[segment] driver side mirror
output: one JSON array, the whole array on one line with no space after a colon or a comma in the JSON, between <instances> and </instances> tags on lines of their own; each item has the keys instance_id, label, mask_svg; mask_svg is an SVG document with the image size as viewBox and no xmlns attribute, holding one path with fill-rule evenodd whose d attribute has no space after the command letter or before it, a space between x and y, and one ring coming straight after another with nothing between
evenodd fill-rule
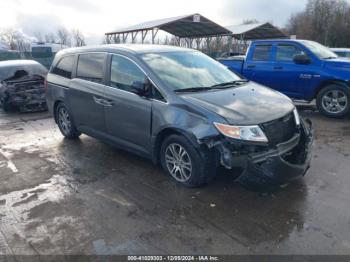
<instances>
[{"instance_id":1,"label":"driver side mirror","mask_svg":"<svg viewBox=\"0 0 350 262\"><path fill-rule=\"evenodd\" d=\"M138 80L133 82L131 86L131 92L132 92L138 95L142 96L146 96L149 92L151 85L152 85L150 81L146 76L144 80L145 81L138 81Z\"/></svg>"},{"instance_id":2,"label":"driver side mirror","mask_svg":"<svg viewBox=\"0 0 350 262\"><path fill-rule=\"evenodd\" d=\"M304 54L300 54L302 55L295 55L293 59L294 63L299 64L301 64L306 65L311 63L311 59L306 55Z\"/></svg>"}]
</instances>

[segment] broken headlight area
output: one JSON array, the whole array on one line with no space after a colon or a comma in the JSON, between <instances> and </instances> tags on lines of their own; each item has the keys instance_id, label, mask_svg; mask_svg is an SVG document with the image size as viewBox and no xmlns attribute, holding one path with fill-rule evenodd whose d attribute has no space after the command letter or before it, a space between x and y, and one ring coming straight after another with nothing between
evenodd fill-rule
<instances>
[{"instance_id":1,"label":"broken headlight area","mask_svg":"<svg viewBox=\"0 0 350 262\"><path fill-rule=\"evenodd\" d=\"M0 84L0 106L6 111L13 110L17 110L21 112L29 112L47 110L46 101L44 82L44 78L40 76L26 76L26 77L19 79L16 81L5 81Z\"/></svg>"},{"instance_id":2,"label":"broken headlight area","mask_svg":"<svg viewBox=\"0 0 350 262\"><path fill-rule=\"evenodd\" d=\"M283 134L280 129L279 133L274 134L274 139L273 143L260 144L247 142L243 143L238 141L226 138L222 138L208 145L210 147L217 149L220 155L220 163L227 169L235 169L239 168L243 172L237 177L237 181L245 187L252 190L264 190L287 183L291 181L299 178L305 175L310 166L313 138L313 131L311 121L301 121L300 126L296 126L291 133L289 129L285 129L287 132ZM283 121L287 128L291 124L287 118ZM265 131L268 138L270 133ZM279 139L287 139L282 142Z\"/></svg>"}]
</instances>

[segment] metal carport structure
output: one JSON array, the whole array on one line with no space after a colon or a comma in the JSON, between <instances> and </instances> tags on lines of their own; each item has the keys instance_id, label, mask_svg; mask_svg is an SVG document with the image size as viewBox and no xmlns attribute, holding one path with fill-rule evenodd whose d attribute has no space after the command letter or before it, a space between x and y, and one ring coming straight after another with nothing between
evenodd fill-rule
<instances>
[{"instance_id":1,"label":"metal carport structure","mask_svg":"<svg viewBox=\"0 0 350 262\"><path fill-rule=\"evenodd\" d=\"M263 39L282 39L287 38L287 35L281 31L281 30L270 23L265 23L243 24L242 25L226 26L226 28L232 32L232 36L234 43L232 47L235 46L237 47L235 51L242 53L242 49L248 46L247 42L254 40Z\"/></svg>"},{"instance_id":2,"label":"metal carport structure","mask_svg":"<svg viewBox=\"0 0 350 262\"><path fill-rule=\"evenodd\" d=\"M242 40L248 41L251 40L264 39L268 39L287 38L287 36L278 28L274 26L270 23L256 23L252 24L247 24L232 26L227 26L226 28L232 32L232 36L237 39Z\"/></svg>"},{"instance_id":3,"label":"metal carport structure","mask_svg":"<svg viewBox=\"0 0 350 262\"><path fill-rule=\"evenodd\" d=\"M147 34L151 33L152 44L154 44L156 36L159 30L161 30L175 36L177 45L181 45L183 38L187 47L192 47L194 39L198 48L201 44L202 40L206 39L208 47L212 38L215 37L219 39L223 36L228 36L232 34L230 30L222 26L221 26L201 15L197 13L195 14L187 15L175 17L156 20L147 22L116 30L116 31L105 33L107 43L125 43L131 35L131 42L135 43L138 35L141 36L141 42L144 44Z\"/></svg>"}]
</instances>

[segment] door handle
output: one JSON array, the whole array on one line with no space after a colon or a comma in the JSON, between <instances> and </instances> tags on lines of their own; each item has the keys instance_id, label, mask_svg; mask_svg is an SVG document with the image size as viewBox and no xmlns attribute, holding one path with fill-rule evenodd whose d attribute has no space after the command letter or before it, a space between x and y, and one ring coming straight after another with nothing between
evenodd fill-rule
<instances>
[{"instance_id":1,"label":"door handle","mask_svg":"<svg viewBox=\"0 0 350 262\"><path fill-rule=\"evenodd\" d=\"M275 66L274 69L277 70L282 70L283 68L283 66Z\"/></svg>"},{"instance_id":2,"label":"door handle","mask_svg":"<svg viewBox=\"0 0 350 262\"><path fill-rule=\"evenodd\" d=\"M103 101L104 99L94 96L93 98L95 102L96 103L102 105L103 105Z\"/></svg>"},{"instance_id":3,"label":"door handle","mask_svg":"<svg viewBox=\"0 0 350 262\"><path fill-rule=\"evenodd\" d=\"M115 104L114 103L113 101L105 100L104 100L103 104L105 105L103 106L111 107Z\"/></svg>"},{"instance_id":4,"label":"door handle","mask_svg":"<svg viewBox=\"0 0 350 262\"><path fill-rule=\"evenodd\" d=\"M102 98L94 96L93 98L94 98L95 103L105 106L110 107L114 105L114 104L113 100L109 100Z\"/></svg>"},{"instance_id":5,"label":"door handle","mask_svg":"<svg viewBox=\"0 0 350 262\"><path fill-rule=\"evenodd\" d=\"M247 68L253 69L251 68L256 68L256 66L254 65L248 65Z\"/></svg>"}]
</instances>

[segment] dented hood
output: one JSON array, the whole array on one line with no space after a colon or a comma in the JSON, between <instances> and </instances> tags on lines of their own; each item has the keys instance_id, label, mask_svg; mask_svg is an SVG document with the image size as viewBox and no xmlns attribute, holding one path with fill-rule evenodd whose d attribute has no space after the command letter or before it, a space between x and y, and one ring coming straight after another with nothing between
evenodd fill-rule
<instances>
[{"instance_id":1,"label":"dented hood","mask_svg":"<svg viewBox=\"0 0 350 262\"><path fill-rule=\"evenodd\" d=\"M237 125L252 125L267 122L284 116L293 110L294 106L291 100L283 94L252 82L248 83L238 87L220 90L216 90L194 93L188 93L181 95L186 101L216 113L226 119L230 124Z\"/></svg>"}]
</instances>

